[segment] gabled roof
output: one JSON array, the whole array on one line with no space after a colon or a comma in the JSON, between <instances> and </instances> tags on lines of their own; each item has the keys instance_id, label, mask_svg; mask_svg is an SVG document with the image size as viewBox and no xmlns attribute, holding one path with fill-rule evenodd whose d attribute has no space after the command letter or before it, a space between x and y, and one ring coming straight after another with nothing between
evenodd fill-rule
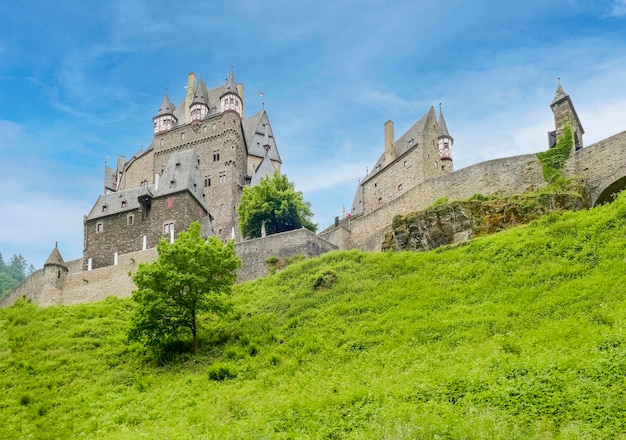
<instances>
[{"instance_id":1,"label":"gabled roof","mask_svg":"<svg viewBox=\"0 0 626 440\"><path fill-rule=\"evenodd\" d=\"M551 108L554 108L558 104L564 101L568 102L574 116L579 127L581 131L581 135L585 133L584 129L581 123L574 106L569 95L565 93L561 85L560 79L556 90L554 99L550 105Z\"/></svg>"},{"instance_id":2,"label":"gabled roof","mask_svg":"<svg viewBox=\"0 0 626 440\"><path fill-rule=\"evenodd\" d=\"M268 154L270 159L282 163L268 116L265 110L261 111L244 120L243 124L244 134L249 155L265 158L266 154L264 147L266 128L270 147Z\"/></svg>"},{"instance_id":3,"label":"gabled roof","mask_svg":"<svg viewBox=\"0 0 626 440\"><path fill-rule=\"evenodd\" d=\"M61 266L66 268L65 262L64 261L58 249L58 244L55 244L55 247L48 258L44 264L44 267L48 265L54 265Z\"/></svg>"},{"instance_id":4,"label":"gabled roof","mask_svg":"<svg viewBox=\"0 0 626 440\"><path fill-rule=\"evenodd\" d=\"M116 188L117 172L114 168L108 167L105 163L105 172L104 187L113 190L117 189Z\"/></svg>"},{"instance_id":5,"label":"gabled roof","mask_svg":"<svg viewBox=\"0 0 626 440\"><path fill-rule=\"evenodd\" d=\"M250 186L255 186L259 184L260 180L266 177L271 177L275 171L275 169L269 157L270 156L265 156L265 157L256 169L251 179Z\"/></svg>"},{"instance_id":6,"label":"gabled roof","mask_svg":"<svg viewBox=\"0 0 626 440\"><path fill-rule=\"evenodd\" d=\"M167 91L166 91L162 101L158 112L156 116L171 115L173 115L176 108L170 101L168 95Z\"/></svg>"},{"instance_id":7,"label":"gabled roof","mask_svg":"<svg viewBox=\"0 0 626 440\"><path fill-rule=\"evenodd\" d=\"M161 176L158 187L154 194L155 198L187 190L191 193L201 206L208 212L208 206L204 199L202 181L198 164L198 156L194 148L184 151L172 153L170 156Z\"/></svg>"},{"instance_id":8,"label":"gabled roof","mask_svg":"<svg viewBox=\"0 0 626 440\"><path fill-rule=\"evenodd\" d=\"M201 77L195 92L192 104L200 103L209 106L208 91L204 82Z\"/></svg>"},{"instance_id":9,"label":"gabled roof","mask_svg":"<svg viewBox=\"0 0 626 440\"><path fill-rule=\"evenodd\" d=\"M396 153L395 157L397 158L405 154L410 150L419 146L428 125L437 123L434 107L431 106L428 112L410 128L399 138L394 142L394 146ZM361 182L362 183L368 180L378 173L386 168L389 164L385 162L385 155L383 152L370 172L365 176Z\"/></svg>"}]
</instances>

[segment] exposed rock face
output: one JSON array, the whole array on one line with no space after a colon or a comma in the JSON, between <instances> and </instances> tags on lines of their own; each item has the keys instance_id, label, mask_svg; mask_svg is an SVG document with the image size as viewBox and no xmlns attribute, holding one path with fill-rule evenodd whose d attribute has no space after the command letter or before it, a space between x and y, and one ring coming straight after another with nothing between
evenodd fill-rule
<instances>
[{"instance_id":1,"label":"exposed rock face","mask_svg":"<svg viewBox=\"0 0 626 440\"><path fill-rule=\"evenodd\" d=\"M417 212L395 216L392 223L392 230L386 233L382 245L382 250L408 250L427 251L444 245L461 242L477 236L491 234L512 227L527 223L551 212L561 212L584 209L586 204L580 194L568 193L566 194L525 194L506 198L500 197L487 200L471 200L446 203Z\"/></svg>"}]
</instances>

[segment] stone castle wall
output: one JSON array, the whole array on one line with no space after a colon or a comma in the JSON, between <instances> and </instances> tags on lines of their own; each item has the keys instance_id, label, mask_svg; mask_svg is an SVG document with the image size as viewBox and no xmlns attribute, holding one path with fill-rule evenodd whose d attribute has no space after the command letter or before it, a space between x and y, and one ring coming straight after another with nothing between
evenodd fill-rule
<instances>
[{"instance_id":1,"label":"stone castle wall","mask_svg":"<svg viewBox=\"0 0 626 440\"><path fill-rule=\"evenodd\" d=\"M541 164L535 154L531 154L488 161L464 168L426 181L405 192L394 200L367 214L356 218L351 221L351 234L350 247L370 251L379 251L385 233L390 226L394 216L398 214L424 209L441 197L446 197L451 200L468 198L477 193L484 194L500 193L506 195L521 193L532 188L537 188L545 185Z\"/></svg>"},{"instance_id":2,"label":"stone castle wall","mask_svg":"<svg viewBox=\"0 0 626 440\"><path fill-rule=\"evenodd\" d=\"M329 251L338 249L338 247L305 228L276 234L268 236L244 241L235 244L235 250L242 260L242 266L238 273L239 281L244 281L262 277L267 275L268 271L265 261L268 256L275 256L281 259L297 255L303 255L307 257L317 256Z\"/></svg>"},{"instance_id":3,"label":"stone castle wall","mask_svg":"<svg viewBox=\"0 0 626 440\"><path fill-rule=\"evenodd\" d=\"M8 306L20 299L25 298L41 306L49 306L61 304L67 305L100 301L109 296L129 297L136 288L129 273L137 270L139 263L155 261L158 255L155 247L145 250L119 255L118 264L94 269L90 271L76 270L81 268L82 259L70 261L66 265L72 269L68 274L61 277L59 282L54 281L60 288L53 286L45 276L45 269L41 269L33 273L7 297L0 301L0 308ZM318 256L337 247L306 229L296 230L241 242L235 244L235 251L242 258L243 264L238 273L238 281L240 282L266 276L268 271L264 260L269 256L276 256L282 259L295 255L310 257Z\"/></svg>"}]
</instances>

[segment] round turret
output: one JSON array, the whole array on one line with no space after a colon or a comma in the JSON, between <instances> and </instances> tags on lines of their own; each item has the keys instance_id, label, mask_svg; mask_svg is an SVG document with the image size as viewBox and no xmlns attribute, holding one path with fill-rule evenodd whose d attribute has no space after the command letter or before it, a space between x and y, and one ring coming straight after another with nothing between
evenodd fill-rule
<instances>
[{"instance_id":1,"label":"round turret","mask_svg":"<svg viewBox=\"0 0 626 440\"><path fill-rule=\"evenodd\" d=\"M243 104L236 85L233 72L231 71L223 93L220 98L221 108L221 112L233 112L239 115L240 118L243 118Z\"/></svg>"},{"instance_id":2,"label":"round turret","mask_svg":"<svg viewBox=\"0 0 626 440\"><path fill-rule=\"evenodd\" d=\"M156 135L168 132L176 125L177 119L174 114L175 106L170 102L166 89L165 95L162 101L161 105L157 114L153 119L154 127L154 134Z\"/></svg>"}]
</instances>

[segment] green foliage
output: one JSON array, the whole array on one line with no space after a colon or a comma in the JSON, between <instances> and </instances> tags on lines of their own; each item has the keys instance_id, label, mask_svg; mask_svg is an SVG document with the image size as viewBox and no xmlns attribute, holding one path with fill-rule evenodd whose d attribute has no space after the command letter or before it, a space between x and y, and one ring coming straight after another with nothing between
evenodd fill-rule
<instances>
[{"instance_id":1,"label":"green foliage","mask_svg":"<svg viewBox=\"0 0 626 440\"><path fill-rule=\"evenodd\" d=\"M253 238L261 236L262 226L264 222L267 235L298 229L304 227L314 232L318 226L311 221L312 215L309 202L304 202L302 193L295 190L293 183L289 182L286 176L275 172L273 176L264 178L256 186L244 188L238 209L241 232L244 237Z\"/></svg>"},{"instance_id":2,"label":"green foliage","mask_svg":"<svg viewBox=\"0 0 626 440\"><path fill-rule=\"evenodd\" d=\"M212 365L207 369L207 373L210 380L217 381L223 381L228 379L232 379L238 377L231 365L220 363Z\"/></svg>"},{"instance_id":3,"label":"green foliage","mask_svg":"<svg viewBox=\"0 0 626 440\"><path fill-rule=\"evenodd\" d=\"M447 197L442 197L438 199L431 205L431 208L435 208L449 203L449 201Z\"/></svg>"},{"instance_id":4,"label":"green foliage","mask_svg":"<svg viewBox=\"0 0 626 440\"><path fill-rule=\"evenodd\" d=\"M626 432L623 410L626 397L626 311L624 257L626 253L626 193L611 204L581 212L547 215L529 225L471 241L464 246L423 253L390 253L334 252L292 264L276 275L233 287L233 308L228 320L213 320L204 312L198 315L206 329L196 356L179 356L166 365L156 365L141 344L125 344L136 302L112 298L96 304L40 308L23 301L0 311L0 438L178 439L303 438L354 439L614 439ZM312 280L328 271L337 275L331 287L315 290Z\"/></svg>"},{"instance_id":5,"label":"green foliage","mask_svg":"<svg viewBox=\"0 0 626 440\"><path fill-rule=\"evenodd\" d=\"M8 264L5 263L1 253L0 255L0 298L8 294L24 280L26 276L34 271L34 267L28 264L24 257L20 254L14 254Z\"/></svg>"},{"instance_id":6,"label":"green foliage","mask_svg":"<svg viewBox=\"0 0 626 440\"><path fill-rule=\"evenodd\" d=\"M189 331L192 336L194 352L198 350L199 312L223 313L226 309L224 299L231 291L232 285L236 279L236 271L241 265L240 259L235 255L233 243L224 244L214 236L204 239L200 235L200 224L194 221L187 231L181 233L173 244L163 240L157 246L159 257L154 263L141 263L133 279L138 289L133 292L132 299L138 304L132 321L133 325L129 334L131 340L144 342L150 347L171 352L180 349L180 339Z\"/></svg>"},{"instance_id":7,"label":"green foliage","mask_svg":"<svg viewBox=\"0 0 626 440\"><path fill-rule=\"evenodd\" d=\"M562 134L558 140L556 146L544 152L538 153L537 156L541 162L544 178L548 183L560 187L566 186L566 180L562 171L574 145L574 137L571 125L567 124L564 128Z\"/></svg>"}]
</instances>

